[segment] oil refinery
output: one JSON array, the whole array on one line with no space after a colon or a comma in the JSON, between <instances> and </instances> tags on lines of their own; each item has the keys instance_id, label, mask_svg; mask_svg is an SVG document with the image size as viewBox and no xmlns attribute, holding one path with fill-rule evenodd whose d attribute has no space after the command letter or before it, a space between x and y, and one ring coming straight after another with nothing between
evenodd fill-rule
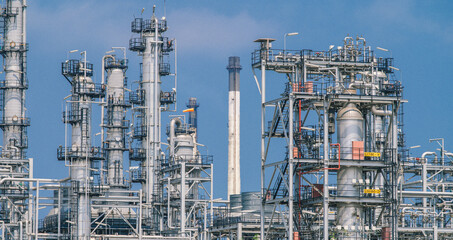
<instances>
[{"instance_id":1,"label":"oil refinery","mask_svg":"<svg viewBox=\"0 0 453 240\"><path fill-rule=\"evenodd\" d=\"M365 37L357 35L332 40L336 44L320 50L304 49L286 49L286 37L300 34L296 32L284 34L284 49L273 48L277 40L264 35L254 41L250 59L232 56L225 60L224 75L215 77L228 86L223 93L228 99L228 111L227 139L218 140L228 142L227 168L221 169L228 177L227 182L214 181L214 169L218 163L217 157L209 154L208 148L215 140L199 143L199 136L204 127L199 120L200 103L196 95L183 100L177 94L186 91L177 84L185 78L178 75L178 41L166 31L170 28L164 11L163 16L155 9L130 18L130 28L119 34L129 34L132 38L122 46L108 46L110 50L99 59L92 58L89 51L71 50L59 65L60 74L50 81L65 81L64 97L61 116L64 132L56 132L63 141L55 149L54 163L66 167L68 175L60 180L49 171L46 178L35 177L34 169L41 161L28 154L28 129L33 128L26 105L26 93L29 87L27 54L34 49L27 44L27 0L4 0L1 6L1 49L4 80L0 81L0 127L3 133L0 160L0 240L59 239L63 240L148 239L252 240L261 239L387 240L394 239L453 239L453 154L445 150L445 138L434 138L429 140L436 148L415 156L407 145L404 117L405 96L400 67L396 65L390 50L370 45ZM251 151L247 142L241 141L241 122L254 122L260 129L260 137L254 140L261 145L258 159L241 158L241 151ZM260 119L241 119L241 95L258 90ZM252 191L241 190L248 177L240 161L259 161L260 187ZM130 69L140 71L139 79L130 81ZM252 71L253 79L240 78L245 69ZM227 189L226 199L218 198L217 189ZM253 82L255 89L241 87L241 81ZM129 58L138 60L140 64L130 64ZM29 86L34 86L33 76Z\"/></svg>"}]
</instances>

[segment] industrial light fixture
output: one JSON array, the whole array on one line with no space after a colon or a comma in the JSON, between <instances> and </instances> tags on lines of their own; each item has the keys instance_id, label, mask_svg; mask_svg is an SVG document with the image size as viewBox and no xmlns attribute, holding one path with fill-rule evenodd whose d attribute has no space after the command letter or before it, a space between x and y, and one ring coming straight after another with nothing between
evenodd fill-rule
<instances>
[{"instance_id":1,"label":"industrial light fixture","mask_svg":"<svg viewBox=\"0 0 453 240\"><path fill-rule=\"evenodd\" d=\"M388 67L397 71L401 71L399 70L401 69L391 66Z\"/></svg>"},{"instance_id":2,"label":"industrial light fixture","mask_svg":"<svg viewBox=\"0 0 453 240\"><path fill-rule=\"evenodd\" d=\"M294 36L300 34L297 32L293 32L289 33L285 33L284 36L284 47L283 51L284 55L284 61L286 58L286 52L285 54L286 50L286 37L289 36Z\"/></svg>"}]
</instances>

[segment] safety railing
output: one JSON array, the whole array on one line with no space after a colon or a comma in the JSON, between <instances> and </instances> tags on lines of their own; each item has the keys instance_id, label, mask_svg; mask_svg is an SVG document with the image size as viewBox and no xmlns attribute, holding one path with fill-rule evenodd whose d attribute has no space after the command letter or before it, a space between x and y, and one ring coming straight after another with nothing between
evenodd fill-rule
<instances>
[{"instance_id":1,"label":"safety railing","mask_svg":"<svg viewBox=\"0 0 453 240\"><path fill-rule=\"evenodd\" d=\"M161 92L160 96L160 100L161 104L173 104L176 100L176 96L175 92L171 91L173 92Z\"/></svg>"},{"instance_id":2,"label":"safety railing","mask_svg":"<svg viewBox=\"0 0 453 240\"><path fill-rule=\"evenodd\" d=\"M145 125L138 125L140 126L136 126L133 128L132 137L133 138L143 138L147 136L147 126Z\"/></svg>"},{"instance_id":3,"label":"safety railing","mask_svg":"<svg viewBox=\"0 0 453 240\"><path fill-rule=\"evenodd\" d=\"M163 158L162 164L163 168L164 166L177 165L183 163L183 162L193 164L208 165L213 163L213 155L175 155L177 156L168 157L164 159Z\"/></svg>"},{"instance_id":4,"label":"safety railing","mask_svg":"<svg viewBox=\"0 0 453 240\"><path fill-rule=\"evenodd\" d=\"M390 195L389 187L385 185L371 185L371 180L367 179L353 179L351 184L343 184L329 185L329 197L335 197L358 198L374 198L389 199ZM320 184L313 185L302 185L296 188L296 195L302 200L312 200L318 198L322 198L324 193L324 185Z\"/></svg>"},{"instance_id":5,"label":"safety railing","mask_svg":"<svg viewBox=\"0 0 453 240\"><path fill-rule=\"evenodd\" d=\"M131 38L129 42L129 49L132 51L144 51L146 47L146 44L143 38Z\"/></svg>"},{"instance_id":6,"label":"safety railing","mask_svg":"<svg viewBox=\"0 0 453 240\"><path fill-rule=\"evenodd\" d=\"M22 81L19 81L15 79L16 80L4 80L0 81L0 89L27 89L29 85L28 80L28 78L26 78Z\"/></svg>"},{"instance_id":7,"label":"safety railing","mask_svg":"<svg viewBox=\"0 0 453 240\"><path fill-rule=\"evenodd\" d=\"M146 153L145 149L141 148L132 148L130 149L129 150L129 159L133 161L144 161L146 158Z\"/></svg>"},{"instance_id":8,"label":"safety railing","mask_svg":"<svg viewBox=\"0 0 453 240\"><path fill-rule=\"evenodd\" d=\"M28 43L23 43L11 41L12 42L2 42L0 49L1 52L24 52L29 50L29 46Z\"/></svg>"},{"instance_id":9,"label":"safety railing","mask_svg":"<svg viewBox=\"0 0 453 240\"><path fill-rule=\"evenodd\" d=\"M113 68L126 69L128 65L128 59L119 59L105 58L104 67L107 69Z\"/></svg>"},{"instance_id":10,"label":"safety railing","mask_svg":"<svg viewBox=\"0 0 453 240\"><path fill-rule=\"evenodd\" d=\"M74 93L79 94L87 95L93 97L99 97L103 94L105 90L105 86L104 84L100 84L87 82L76 82L73 87Z\"/></svg>"},{"instance_id":11,"label":"safety railing","mask_svg":"<svg viewBox=\"0 0 453 240\"><path fill-rule=\"evenodd\" d=\"M14 116L12 117L4 117L0 119L0 127L9 126L30 126L30 118L24 117L20 117Z\"/></svg>"},{"instance_id":12,"label":"safety railing","mask_svg":"<svg viewBox=\"0 0 453 240\"><path fill-rule=\"evenodd\" d=\"M161 76L166 76L170 74L171 73L170 64L168 63L159 63L159 72Z\"/></svg>"},{"instance_id":13,"label":"safety railing","mask_svg":"<svg viewBox=\"0 0 453 240\"><path fill-rule=\"evenodd\" d=\"M142 105L144 104L145 96L145 90L143 89L136 89L138 90L129 93L129 101L134 104L138 105Z\"/></svg>"},{"instance_id":14,"label":"safety railing","mask_svg":"<svg viewBox=\"0 0 453 240\"><path fill-rule=\"evenodd\" d=\"M69 76L74 76L79 75L83 76L85 75L91 77L93 74L93 64L89 63L86 63L82 61L74 59L72 59L66 61L62 63L62 75Z\"/></svg>"},{"instance_id":15,"label":"safety railing","mask_svg":"<svg viewBox=\"0 0 453 240\"><path fill-rule=\"evenodd\" d=\"M109 128L121 128L126 129L130 127L130 120L124 119L114 119L110 116L106 116L104 120L104 127Z\"/></svg>"},{"instance_id":16,"label":"safety railing","mask_svg":"<svg viewBox=\"0 0 453 240\"><path fill-rule=\"evenodd\" d=\"M88 148L84 147L63 147L61 146L57 148L57 156L58 160L62 161L67 159L68 160L79 159L84 158L88 158L91 160L103 160L104 158L104 153L100 147L92 147Z\"/></svg>"},{"instance_id":17,"label":"safety railing","mask_svg":"<svg viewBox=\"0 0 453 240\"><path fill-rule=\"evenodd\" d=\"M15 16L19 14L20 10L18 7L4 7L6 8L1 8L1 14L0 12L1 17L11 17Z\"/></svg>"}]
</instances>

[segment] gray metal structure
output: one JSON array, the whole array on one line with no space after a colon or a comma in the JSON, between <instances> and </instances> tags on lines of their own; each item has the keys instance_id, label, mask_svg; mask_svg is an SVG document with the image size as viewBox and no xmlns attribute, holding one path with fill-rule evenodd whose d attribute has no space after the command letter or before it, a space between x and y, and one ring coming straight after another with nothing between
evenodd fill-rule
<instances>
[{"instance_id":1,"label":"gray metal structure","mask_svg":"<svg viewBox=\"0 0 453 240\"><path fill-rule=\"evenodd\" d=\"M208 228L212 222L213 210L213 160L212 155L202 155L198 149L197 137L195 129L188 125L179 117L175 117L171 120L167 130L169 149L169 156L162 162L161 175L161 183L163 191L162 211L164 216L164 228L162 232L163 236L188 238L208 239Z\"/></svg>"},{"instance_id":2,"label":"gray metal structure","mask_svg":"<svg viewBox=\"0 0 453 240\"><path fill-rule=\"evenodd\" d=\"M446 151L443 137L428 140L433 143L437 149L436 151L428 151L417 157L406 155L401 170L401 180L399 183L399 196L400 200L399 217L399 225L398 230L400 239L453 239L453 228L452 219L453 213L451 204L453 199L452 172L451 166L453 162L453 153Z\"/></svg>"},{"instance_id":3,"label":"gray metal structure","mask_svg":"<svg viewBox=\"0 0 453 240\"><path fill-rule=\"evenodd\" d=\"M261 47L252 53L252 68L261 70L261 85L259 89L262 97L261 184L263 191L261 214L261 239L274 239L278 238L293 239L372 239L390 236L397 240L397 192L396 183L399 160L398 155L404 143L403 135L399 134L398 117L401 113L402 89L399 81L394 79L392 59L377 57L363 38L346 37L342 46L324 51L300 50L296 51L276 50L271 48L272 39L257 39ZM278 97L269 97L266 87L267 79L266 71L281 73L288 82ZM266 223L264 210L268 206L273 206L274 212L285 220L286 232L281 236L271 236L268 232L274 228L274 222ZM284 157L278 157L278 146L284 146ZM283 139L279 144L277 139ZM335 134L338 140L334 141Z\"/></svg>"}]
</instances>

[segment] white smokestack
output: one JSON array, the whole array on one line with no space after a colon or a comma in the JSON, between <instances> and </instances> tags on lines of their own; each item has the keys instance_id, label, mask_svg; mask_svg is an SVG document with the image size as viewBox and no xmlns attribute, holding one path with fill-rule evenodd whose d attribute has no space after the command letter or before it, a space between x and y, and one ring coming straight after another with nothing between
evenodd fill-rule
<instances>
[{"instance_id":1,"label":"white smokestack","mask_svg":"<svg viewBox=\"0 0 453 240\"><path fill-rule=\"evenodd\" d=\"M241 192L240 173L240 77L239 73L241 69L239 57L229 57L229 64L227 68L229 72L229 118L228 127L229 131L228 160L228 200L232 194L238 194Z\"/></svg>"}]
</instances>

